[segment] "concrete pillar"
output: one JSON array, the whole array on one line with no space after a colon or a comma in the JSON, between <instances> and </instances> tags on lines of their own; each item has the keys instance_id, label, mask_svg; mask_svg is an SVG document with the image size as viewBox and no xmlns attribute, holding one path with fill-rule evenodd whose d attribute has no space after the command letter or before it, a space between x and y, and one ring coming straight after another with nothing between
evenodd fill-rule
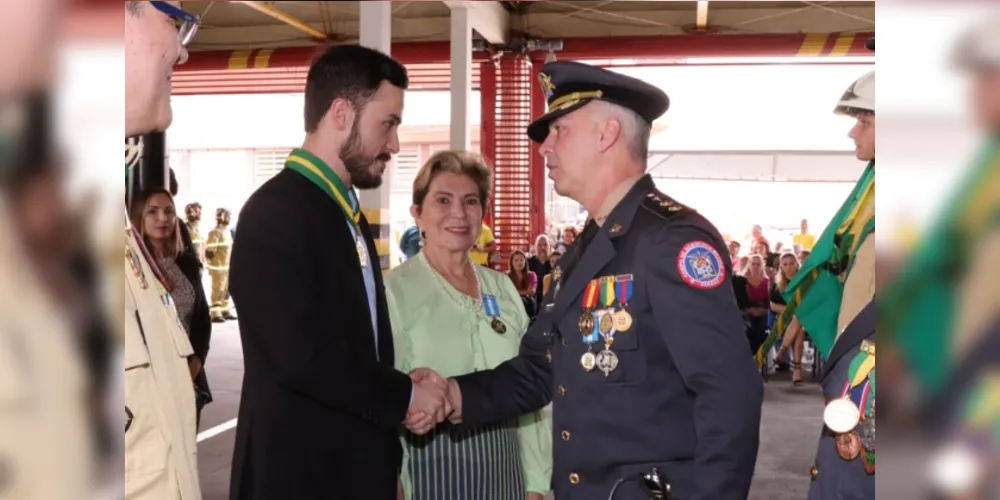
<instances>
[{"instance_id":1,"label":"concrete pillar","mask_svg":"<svg viewBox=\"0 0 1000 500\"><path fill-rule=\"evenodd\" d=\"M472 14L469 6L458 6L451 9L450 24L451 97L450 148L458 150L471 150L470 106L472 83Z\"/></svg>"},{"instance_id":2,"label":"concrete pillar","mask_svg":"<svg viewBox=\"0 0 1000 500\"><path fill-rule=\"evenodd\" d=\"M371 227L383 272L387 270L391 264L398 261L398 247L391 233L392 214L391 210L391 195L395 171L394 165L390 165L384 174L382 186L373 190L359 191L359 199L363 212ZM372 48L391 55L391 22L392 2L388 1L358 1L360 26L359 43L363 46Z\"/></svg>"}]
</instances>

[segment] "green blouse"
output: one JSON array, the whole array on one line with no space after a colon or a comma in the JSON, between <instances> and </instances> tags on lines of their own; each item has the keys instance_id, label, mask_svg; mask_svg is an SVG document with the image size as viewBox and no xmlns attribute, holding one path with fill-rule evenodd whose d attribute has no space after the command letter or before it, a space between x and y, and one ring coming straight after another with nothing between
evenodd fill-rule
<instances>
[{"instance_id":1,"label":"green blouse","mask_svg":"<svg viewBox=\"0 0 1000 500\"><path fill-rule=\"evenodd\" d=\"M493 368L518 354L521 339L528 327L529 320L517 290L507 275L476 265L484 292L497 297L501 319L507 327L506 333L498 334L490 325L490 319L477 308L480 302L458 291L431 268L422 253L390 271L385 278L386 293L395 347L395 367L406 373L418 367L429 367L445 378ZM551 426L539 411L519 417L517 428L526 491L544 493L550 490L552 465ZM411 491L410 479L407 474L408 446L404 438L403 484L407 492Z\"/></svg>"}]
</instances>

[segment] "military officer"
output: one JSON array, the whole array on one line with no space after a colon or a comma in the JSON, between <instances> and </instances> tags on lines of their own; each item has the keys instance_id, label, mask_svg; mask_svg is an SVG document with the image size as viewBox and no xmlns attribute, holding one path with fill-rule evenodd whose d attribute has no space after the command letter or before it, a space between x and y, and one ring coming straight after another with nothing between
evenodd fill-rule
<instances>
[{"instance_id":1,"label":"military officer","mask_svg":"<svg viewBox=\"0 0 1000 500\"><path fill-rule=\"evenodd\" d=\"M850 136L855 142L857 159L871 162L842 210L844 218L835 217L818 242L807 264L822 260L826 269L836 268L842 287L831 289L841 295L833 303L839 303L839 310L833 310L828 318L836 324L812 326L811 318L816 315L803 306L798 310L807 331L828 330L834 333L822 379L822 386L827 403L823 414L824 426L819 440L815 463L810 471L812 481L809 493L810 500L829 500L845 498L875 498L875 300L874 173L875 147L875 76L873 70L853 83L838 102L834 112L857 119ZM867 45L874 51L874 39ZM813 284L818 291L826 289Z\"/></svg>"},{"instance_id":2,"label":"military officer","mask_svg":"<svg viewBox=\"0 0 1000 500\"><path fill-rule=\"evenodd\" d=\"M170 297L168 285L126 215L124 255L126 266L123 342L125 354L125 462L124 497L130 499L201 499L197 474L195 396L187 358L194 354ZM131 137L167 129L171 120L169 75L174 64L183 62L187 56L185 47L198 27L198 18L181 9L178 2L125 2L126 105L125 120L126 136ZM129 156L134 161L140 156L133 151Z\"/></svg>"},{"instance_id":3,"label":"military officer","mask_svg":"<svg viewBox=\"0 0 1000 500\"><path fill-rule=\"evenodd\" d=\"M449 381L453 421L469 427L520 415L553 402L554 461L553 480L556 499L591 500L645 498L654 490L670 490L675 498L706 500L747 499L755 466L762 399L762 382L748 353L744 328L729 279L732 269L725 242L714 226L700 214L659 191L645 171L651 123L668 109L669 98L661 90L645 82L586 64L559 61L544 65L539 76L549 109L528 127L528 136L539 144L557 192L579 201L593 218L553 271L553 290L544 298L538 319L524 337L520 355L492 370L461 376ZM435 376L422 370L414 378Z\"/></svg>"},{"instance_id":4,"label":"military officer","mask_svg":"<svg viewBox=\"0 0 1000 500\"><path fill-rule=\"evenodd\" d=\"M204 266L205 262L204 246L205 242L200 232L200 224L202 209L201 204L196 202L185 205L186 224L191 240L192 245L200 261Z\"/></svg>"},{"instance_id":5,"label":"military officer","mask_svg":"<svg viewBox=\"0 0 1000 500\"><path fill-rule=\"evenodd\" d=\"M212 279L211 316L214 322L237 319L236 315L232 311L229 302L229 286L228 282L231 250L233 240L232 235L228 228L231 220L231 214L229 210L224 208L218 208L216 216L217 226L209 233L205 248L205 254L208 261L209 272Z\"/></svg>"}]
</instances>

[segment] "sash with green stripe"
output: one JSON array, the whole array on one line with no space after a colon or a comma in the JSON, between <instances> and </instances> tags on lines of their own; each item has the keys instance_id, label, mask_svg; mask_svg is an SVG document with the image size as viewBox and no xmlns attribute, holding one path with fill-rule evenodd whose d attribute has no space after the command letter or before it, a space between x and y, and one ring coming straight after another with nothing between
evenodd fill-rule
<instances>
[{"instance_id":1,"label":"sash with green stripe","mask_svg":"<svg viewBox=\"0 0 1000 500\"><path fill-rule=\"evenodd\" d=\"M955 281L976 270L966 269L969 257L979 243L1000 221L1000 137L995 137L982 150L973 169L949 202L943 205L943 214L933 225L909 257L905 266L880 296L878 311L880 335L896 345L921 388L930 396L944 388L950 368L953 347L948 339L954 324L956 306Z\"/></svg>"},{"instance_id":2,"label":"sash with green stripe","mask_svg":"<svg viewBox=\"0 0 1000 500\"><path fill-rule=\"evenodd\" d=\"M874 196L874 160L868 165L853 190L824 231L797 275L787 286L783 294L787 304L783 313L778 317L769 334L756 354L758 365L764 364L766 354L785 331L793 318L797 316L815 344L820 355L826 358L833 346L837 335L837 325L844 285L839 277L852 268L857 251L868 236L874 232L875 224L874 215L866 219L856 216L865 198Z\"/></svg>"},{"instance_id":3,"label":"sash with green stripe","mask_svg":"<svg viewBox=\"0 0 1000 500\"><path fill-rule=\"evenodd\" d=\"M324 191L330 197L335 200L344 212L349 222L354 226L356 237L360 239L361 233L359 227L361 212L357 199L353 192L347 188L337 174L323 161L308 151L299 148L292 151L286 160L285 167L300 174Z\"/></svg>"}]
</instances>

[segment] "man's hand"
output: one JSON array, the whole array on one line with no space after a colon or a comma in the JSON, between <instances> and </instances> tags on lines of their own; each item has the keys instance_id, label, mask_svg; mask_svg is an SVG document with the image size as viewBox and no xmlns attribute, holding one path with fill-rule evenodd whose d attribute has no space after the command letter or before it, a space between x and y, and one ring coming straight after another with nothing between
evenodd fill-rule
<instances>
[{"instance_id":1,"label":"man's hand","mask_svg":"<svg viewBox=\"0 0 1000 500\"><path fill-rule=\"evenodd\" d=\"M434 426L443 421L451 411L447 396L448 382L434 371L426 368L418 368L410 373L411 379L414 383L414 395L404 423L409 430L415 434L422 435L430 431Z\"/></svg>"},{"instance_id":2,"label":"man's hand","mask_svg":"<svg viewBox=\"0 0 1000 500\"><path fill-rule=\"evenodd\" d=\"M200 372L202 368L202 361L196 356L193 355L188 358L188 362L190 373L193 380Z\"/></svg>"},{"instance_id":3,"label":"man's hand","mask_svg":"<svg viewBox=\"0 0 1000 500\"><path fill-rule=\"evenodd\" d=\"M528 492L526 496L526 500L544 500L544 496L542 493L534 492Z\"/></svg>"},{"instance_id":4,"label":"man's hand","mask_svg":"<svg viewBox=\"0 0 1000 500\"><path fill-rule=\"evenodd\" d=\"M405 500L405 495L403 485L400 478L397 482L397 500Z\"/></svg>"}]
</instances>

